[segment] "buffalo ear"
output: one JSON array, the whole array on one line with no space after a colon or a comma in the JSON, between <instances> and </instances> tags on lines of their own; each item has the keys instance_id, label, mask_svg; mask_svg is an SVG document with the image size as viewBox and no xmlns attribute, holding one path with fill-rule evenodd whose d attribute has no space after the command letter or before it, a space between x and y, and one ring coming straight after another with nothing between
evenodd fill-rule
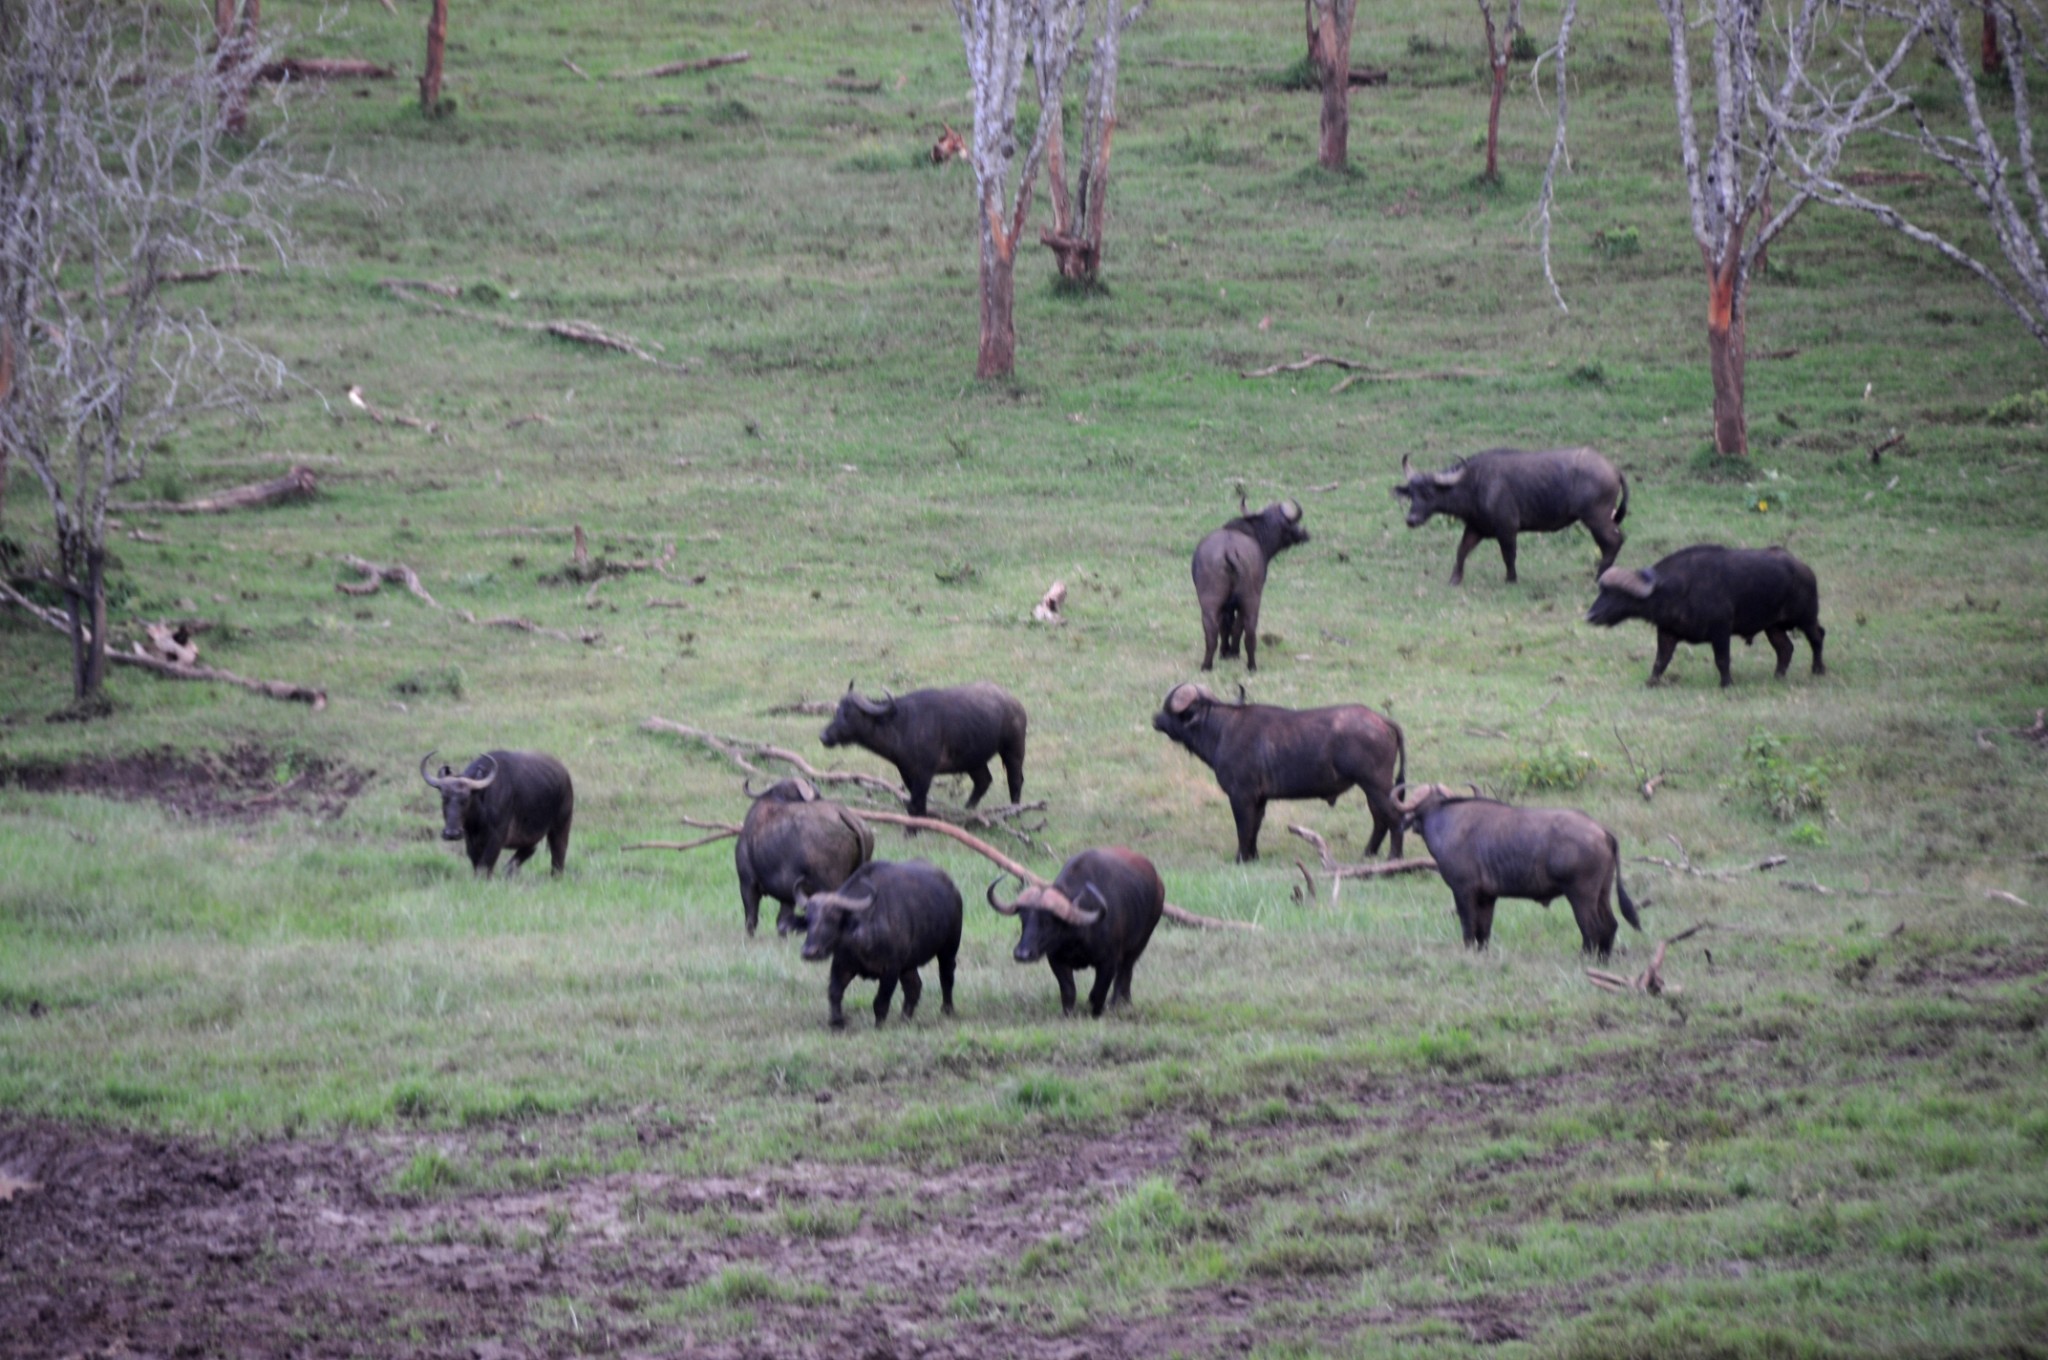
<instances>
[{"instance_id":1,"label":"buffalo ear","mask_svg":"<svg viewBox=\"0 0 2048 1360\"><path fill-rule=\"evenodd\" d=\"M440 768L439 777L445 778L449 777L454 773L451 766L445 764Z\"/></svg>"},{"instance_id":2,"label":"buffalo ear","mask_svg":"<svg viewBox=\"0 0 2048 1360\"><path fill-rule=\"evenodd\" d=\"M1394 497L1412 499L1414 492L1414 488L1405 482L1391 487L1391 493Z\"/></svg>"}]
</instances>

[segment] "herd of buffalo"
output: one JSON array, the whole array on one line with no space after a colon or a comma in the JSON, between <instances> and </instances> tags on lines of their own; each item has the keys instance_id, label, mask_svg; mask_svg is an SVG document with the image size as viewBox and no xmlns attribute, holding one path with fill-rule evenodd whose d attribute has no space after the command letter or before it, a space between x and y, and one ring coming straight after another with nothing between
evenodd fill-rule
<instances>
[{"instance_id":1,"label":"herd of buffalo","mask_svg":"<svg viewBox=\"0 0 2048 1360\"><path fill-rule=\"evenodd\" d=\"M1577 810L1521 807L1437 784L1409 784L1405 738L1398 724L1362 704L1299 710L1225 699L1193 683L1174 686L1153 718L1153 727L1209 766L1232 807L1239 861L1252 861L1268 801L1340 797L1354 787L1363 792L1373 827L1366 852L1399 857L1406 832L1419 833L1452 895L1466 945L1485 948L1499 897L1570 902L1585 951L1608 957L1618 932L1609 889L1632 927L1642 927L1621 878L1618 841L1604 826ZM1808 639L1814 675L1825 673L1815 574L1786 550L1692 545L1640 570L1618 567L1628 482L1599 452L1580 447L1542 451L1488 450L1432 474L1402 464L1405 481L1393 487L1413 528L1442 513L1465 524L1450 581L1461 584L1467 556L1485 538L1498 542L1509 582L1516 581L1516 536L1585 525L1601 551L1589 623L1607 627L1642 618L1658 630L1651 684L1658 684L1679 642L1711 645L1722 686L1730 685L1730 639L1768 638L1782 679L1792 663L1792 628ZM877 861L868 822L797 777L756 793L736 840L735 862L748 935L755 934L762 897L778 902L777 932L804 931L803 958L830 962L830 1024L843 1027L843 991L854 978L876 979L875 1020L883 1023L899 984L907 1019L921 999L920 967L936 959L944 1011L950 1013L964 902L952 879L930 863ZM1021 922L1016 961L1049 963L1068 1014L1076 1007L1075 971L1092 969L1091 1014L1129 1001L1132 973L1166 907L1163 882L1148 859L1121 846L1090 849L1069 858L1052 884L1030 884L1006 903L989 884L987 904ZM996 684L985 682L867 699L849 687L820 737L823 746L861 745L898 768L913 816L923 816L934 777L968 775L972 809L993 784L992 763L1001 761L1011 803L1022 800L1027 721L1023 705ZM575 801L569 773L556 758L535 752L489 751L462 769L420 774L443 797L443 839L464 841L474 869L488 877L506 849L516 870L546 841L555 875L563 871ZM1238 517L1200 540L1191 565L1202 618L1204 671L1242 651L1247 672L1255 670L1260 600L1273 557L1310 538L1292 499Z\"/></svg>"}]
</instances>

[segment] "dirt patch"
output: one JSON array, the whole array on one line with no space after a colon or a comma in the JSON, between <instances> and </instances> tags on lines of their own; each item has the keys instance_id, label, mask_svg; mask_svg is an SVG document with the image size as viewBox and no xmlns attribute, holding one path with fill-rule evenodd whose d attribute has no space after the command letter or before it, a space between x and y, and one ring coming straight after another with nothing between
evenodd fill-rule
<instances>
[{"instance_id":1,"label":"dirt patch","mask_svg":"<svg viewBox=\"0 0 2048 1360\"><path fill-rule=\"evenodd\" d=\"M2008 951L1986 946L1973 951L1912 960L1898 968L1897 979L1901 985L1912 987L1925 986L1984 985L2034 978L2048 972L2048 953L2029 950Z\"/></svg>"},{"instance_id":2,"label":"dirt patch","mask_svg":"<svg viewBox=\"0 0 2048 1360\"><path fill-rule=\"evenodd\" d=\"M599 1176L543 1189L452 1192L425 1198L394 1193L398 1177L431 1149L459 1162L481 1155L453 1138L387 1135L346 1142L275 1141L233 1147L0 1118L0 1289L0 1356L384 1356L423 1360L493 1360L593 1352L880 1360L1002 1356L1033 1360L1234 1354L1290 1334L1310 1343L1340 1341L1349 1331L1451 1321L1482 1343L1529 1336L1545 1308L1533 1301L1466 1302L1452 1308L1331 1313L1312 1282L1279 1278L1176 1293L1165 1313L1074 1322L994 1307L979 1290L1018 1287L1018 1260L1051 1239L1081 1240L1105 1206L1146 1176L1172 1175L1182 1138L1170 1121L1143 1121L1110 1137L1062 1140L1018 1162L926 1175L901 1167L799 1163L740 1177L687 1177L648 1172ZM1298 1312L1299 1328L1273 1319Z\"/></svg>"},{"instance_id":3,"label":"dirt patch","mask_svg":"<svg viewBox=\"0 0 2048 1360\"><path fill-rule=\"evenodd\" d=\"M256 744L244 744L226 752L185 752L169 747L123 756L90 758L67 763L35 762L0 764L0 786L14 786L34 792L81 794L133 802L152 801L179 815L206 821L248 823L293 811L326 820L337 817L374 777L372 772L317 756L278 753Z\"/></svg>"}]
</instances>

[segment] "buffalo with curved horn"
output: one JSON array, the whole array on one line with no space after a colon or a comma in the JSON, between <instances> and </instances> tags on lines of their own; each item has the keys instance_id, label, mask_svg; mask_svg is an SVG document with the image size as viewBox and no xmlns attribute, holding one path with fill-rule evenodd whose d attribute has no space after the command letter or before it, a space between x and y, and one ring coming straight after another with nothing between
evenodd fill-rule
<instances>
[{"instance_id":1,"label":"buffalo with curved horn","mask_svg":"<svg viewBox=\"0 0 2048 1360\"><path fill-rule=\"evenodd\" d=\"M1467 796L1440 784L1402 784L1395 791L1405 826L1419 831L1452 895L1466 945L1484 950L1490 938L1496 901L1502 897L1531 899L1545 905L1561 895L1570 901L1584 950L1608 959L1619 928L1607 897L1611 885L1629 925L1641 931L1637 909L1622 883L1617 839L1611 831L1577 810L1516 807L1481 796L1476 785Z\"/></svg>"},{"instance_id":2,"label":"buffalo with curved horn","mask_svg":"<svg viewBox=\"0 0 2048 1360\"><path fill-rule=\"evenodd\" d=\"M832 1028L845 1027L842 999L847 986L855 977L876 979L879 984L873 1005L876 1025L885 1023L896 986L902 985L904 1019L912 1019L923 989L917 968L937 959L943 1014L953 1014L953 983L964 914L959 890L945 873L925 861L870 861L856 870L837 890L800 897L797 909L809 922L801 956L807 961L831 960L828 998Z\"/></svg>"},{"instance_id":3,"label":"buffalo with curved horn","mask_svg":"<svg viewBox=\"0 0 2048 1360\"><path fill-rule=\"evenodd\" d=\"M1484 539L1497 539L1509 584L1516 582L1517 535L1524 532L1554 532L1583 523L1602 552L1594 574L1612 566L1625 539L1619 527L1629 509L1626 478L1604 457L1589 446L1535 451L1497 448L1465 457L1444 472L1415 472L1406 454L1401 461L1404 481L1391 488L1394 496L1408 501L1406 524L1416 529L1437 513L1457 518L1465 524L1449 583L1460 586L1468 554Z\"/></svg>"},{"instance_id":4,"label":"buffalo with curved horn","mask_svg":"<svg viewBox=\"0 0 2048 1360\"><path fill-rule=\"evenodd\" d=\"M807 928L809 922L795 910L803 897L837 888L874 854L873 833L866 822L840 803L821 798L815 785L804 778L787 777L755 795L749 781L743 786L753 802L744 819L733 851L748 936L756 933L761 899L770 897L780 905L775 924L779 936Z\"/></svg>"},{"instance_id":5,"label":"buffalo with curved horn","mask_svg":"<svg viewBox=\"0 0 2048 1360\"><path fill-rule=\"evenodd\" d=\"M1775 677L1783 680L1795 654L1788 630L1799 629L1810 644L1813 675L1825 675L1823 648L1826 631L1819 622L1817 578L1809 566L1782 547L1755 550L1696 543L1641 569L1612 568L1599 575L1599 593L1586 615L1587 622L1609 628L1634 618L1648 621L1657 629L1657 650L1648 684L1659 685L1679 643L1711 645L1722 687L1731 685L1731 638L1741 636L1749 645L1760 632L1768 638L1776 657Z\"/></svg>"},{"instance_id":6,"label":"buffalo with curved horn","mask_svg":"<svg viewBox=\"0 0 2048 1360\"><path fill-rule=\"evenodd\" d=\"M994 893L1001 876L989 884L985 897L995 911L1020 918L1021 932L1012 957L1025 965L1045 958L1058 982L1064 1014L1072 1015L1076 1004L1075 970L1092 969L1096 975L1088 998L1092 1016L1101 1017L1106 1005L1130 1005L1132 973L1164 911L1166 890L1156 869L1147 858L1121 846L1086 850L1068 859L1051 885L1027 885L1019 895L1005 904Z\"/></svg>"},{"instance_id":7,"label":"buffalo with curved horn","mask_svg":"<svg viewBox=\"0 0 2048 1360\"><path fill-rule=\"evenodd\" d=\"M1001 759L1012 804L1022 799L1027 722L1024 707L1006 691L990 682L915 691L877 701L855 693L851 681L832 719L820 734L825 747L860 745L895 765L907 789L909 815L925 817L930 786L937 774L967 774L974 786L965 806L973 809L992 785L991 762Z\"/></svg>"},{"instance_id":8,"label":"buffalo with curved horn","mask_svg":"<svg viewBox=\"0 0 2048 1360\"><path fill-rule=\"evenodd\" d=\"M1291 499L1271 504L1256 514L1243 514L1206 535L1196 547L1190 567L1201 613L1204 638L1203 671L1211 670L1219 649L1223 659L1235 658L1242 646L1247 671L1256 671L1257 631L1264 585L1271 560L1286 549L1310 541L1299 504Z\"/></svg>"},{"instance_id":9,"label":"buffalo with curved horn","mask_svg":"<svg viewBox=\"0 0 2048 1360\"><path fill-rule=\"evenodd\" d=\"M436 775L427 773L433 752L422 759L420 777L441 795L444 822L442 840L463 840L474 871L492 878L498 858L507 848L514 852L508 876L529 860L544 839L549 847L552 875L563 873L574 810L573 784L566 768L553 756L535 752L494 750L477 757L459 774L444 764Z\"/></svg>"}]
</instances>

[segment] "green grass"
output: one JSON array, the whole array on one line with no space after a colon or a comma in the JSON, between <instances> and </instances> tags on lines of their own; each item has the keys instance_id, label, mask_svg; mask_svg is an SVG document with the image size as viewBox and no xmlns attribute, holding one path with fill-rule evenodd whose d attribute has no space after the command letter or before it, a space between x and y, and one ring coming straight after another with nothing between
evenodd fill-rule
<instances>
[{"instance_id":1,"label":"green grass","mask_svg":"<svg viewBox=\"0 0 2048 1360\"><path fill-rule=\"evenodd\" d=\"M1583 17L1556 264L1571 312L1551 307L1525 221L1550 138L1524 83L1503 112L1503 189L1474 187L1485 110L1476 17L1404 7L1362 15L1353 57L1395 77L1353 99L1352 174L1314 171L1315 97L1287 84L1301 38L1291 13L1194 2L1150 13L1127 39L1104 290L1061 291L1033 246L1019 260L1017 379L978 386L970 172L920 160L940 120L966 130L958 33L942 6L767 3L667 20L522 0L455 17L448 118L422 121L401 80L302 104L292 134L362 187L305 205L300 265L188 290L299 376L256 425L193 425L152 457L147 494L199 495L303 460L323 481L314 503L208 522L138 515L117 544L126 617L202 614L204 659L242 674L324 684L326 711L116 671L109 721L44 724L68 697L62 640L0 615L0 762L263 745L373 772L342 815L203 825L141 805L0 789L0 1110L211 1137L413 1137L388 1189L426 1201L647 1176L731 1176L804 1162L946 1173L1147 1130L1167 1150L981 1279L928 1303L933 1315L1062 1333L1108 1317L1139 1326L1244 1289L1272 1355L1480 1348L1483 1313L1513 1312L1522 1354L2031 1354L2048 1326L2044 801L2048 754L2015 734L2048 700L2048 486L2037 413L2043 354L1973 283L1864 221L1812 211L1775 247L1749 314L1751 464L1710 458L1702 275L1686 223L1655 13L1604 5ZM970 902L956 1016L871 1029L858 985L844 1036L825 1030L824 972L775 939L744 940L728 852L624 853L746 806L732 764L639 724L656 714L883 774L865 753L825 753L794 701L983 678L1003 682L1032 713L1026 797L1048 800L1035 868L1097 843L1150 855L1181 906L1262 926L1246 936L1162 931L1139 968L1130 1013L1064 1022L1049 974L1010 962L1014 925L974 908L984 864L948 842L877 840L953 872ZM1585 984L1568 915L1508 902L1487 955L1464 954L1439 880L1394 877L1295 902L1298 820L1356 860L1368 827L1358 802L1275 805L1256 866L1232 865L1230 813L1208 772L1150 730L1150 713L1199 658L1188 551L1250 499L1300 498L1314 539L1274 565L1257 676L1216 672L1263 703L1369 702L1405 725L1411 775L1583 807L1617 832L1646 925L1613 966L1640 972L1652 940L1712 920L1665 962L1677 997L1610 996ZM1768 649L1740 651L1728 692L1699 648L1649 691L1650 633L1585 627L1593 548L1581 533L1524 539L1516 588L1482 547L1461 590L1446 585L1455 528L1404 529L1389 491L1403 453L1428 466L1486 446L1574 442L1603 447L1630 475L1627 563L1703 540L1791 546L1819 573L1830 674L1772 681ZM576 826L566 878L473 882L415 767L501 745L553 750L576 774ZM922 1232L909 1192L890 1207L831 1202L651 1212L636 1241L841 1240ZM755 1319L849 1308L806 1282L740 1265L641 1307L662 1336L739 1336ZM377 286L387 276L448 280L469 308L520 321L576 316L636 337L688 372L413 308ZM363 6L326 34L309 6L272 5L300 53L416 62L417 26ZM1485 379L1334 385L1335 370L1240 378L1306 350ZM414 566L438 601L338 594L348 554ZM676 555L672 572L567 582L572 523L610 560ZM610 81L612 72L746 47L750 64L675 81ZM32 547L48 536L39 488L16 471L0 534ZM455 609L604 634L589 646L461 623ZM368 423L341 395L350 384L441 432ZM529 1324L569 1336L600 1302L556 1297ZM1029 607L1056 577L1070 586L1064 628L1033 625ZM1620 742L1666 779L1645 802ZM679 1132L650 1150L621 1130L636 1120ZM827 89L849 67L881 94Z\"/></svg>"}]
</instances>

